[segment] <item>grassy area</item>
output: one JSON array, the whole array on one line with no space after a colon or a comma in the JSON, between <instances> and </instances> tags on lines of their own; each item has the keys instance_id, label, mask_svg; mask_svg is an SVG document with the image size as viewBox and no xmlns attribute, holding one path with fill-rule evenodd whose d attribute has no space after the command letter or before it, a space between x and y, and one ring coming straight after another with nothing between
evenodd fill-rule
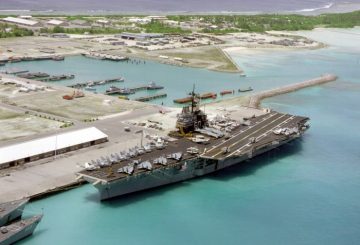
<instances>
[{"instance_id":1,"label":"grassy area","mask_svg":"<svg viewBox=\"0 0 360 245\"><path fill-rule=\"evenodd\" d=\"M209 33L218 33L220 34L234 31L234 28L238 28L245 32L262 32L270 30L286 31L305 30L310 30L320 26L322 27L349 28L356 26L360 26L360 10L348 13L324 14L313 16L309 16L290 14L291 15L277 14L249 15L211 15L193 16L189 15L173 16L168 16L169 19L177 21L184 21L197 20L201 19L201 22L211 23L212 25L216 25L220 27L220 29L209 29L205 28L201 31Z\"/></svg>"},{"instance_id":2,"label":"grassy area","mask_svg":"<svg viewBox=\"0 0 360 245\"><path fill-rule=\"evenodd\" d=\"M190 61L192 65L211 69L215 70L231 72L238 72L237 68L232 62L222 51L217 48L213 46L204 46L206 47L191 48L179 49L175 51L167 51L161 52L162 55L166 55L172 57L179 57Z\"/></svg>"},{"instance_id":3,"label":"grassy area","mask_svg":"<svg viewBox=\"0 0 360 245\"><path fill-rule=\"evenodd\" d=\"M153 21L149 23L144 25L140 25L140 27L145 29L145 32L150 33L174 33L183 34L190 33L192 32L188 30L184 30L179 27L173 27L169 26L157 21Z\"/></svg>"},{"instance_id":4,"label":"grassy area","mask_svg":"<svg viewBox=\"0 0 360 245\"><path fill-rule=\"evenodd\" d=\"M17 27L16 25L4 24L0 23L0 38L14 37L31 36L34 34L32 30L30 30L23 28Z\"/></svg>"}]
</instances>

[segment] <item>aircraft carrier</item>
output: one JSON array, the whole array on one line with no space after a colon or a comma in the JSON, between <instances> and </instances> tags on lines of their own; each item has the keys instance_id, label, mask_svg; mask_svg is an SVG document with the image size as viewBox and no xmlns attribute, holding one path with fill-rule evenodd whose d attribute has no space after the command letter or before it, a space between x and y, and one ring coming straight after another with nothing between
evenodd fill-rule
<instances>
[{"instance_id":1,"label":"aircraft carrier","mask_svg":"<svg viewBox=\"0 0 360 245\"><path fill-rule=\"evenodd\" d=\"M83 179L93 184L99 190L101 200L107 199L147 189L182 181L212 173L241 162L285 144L302 136L308 128L308 117L297 116L270 111L262 116L248 118L245 122L239 124L240 120L232 119L224 119L216 125L208 120L206 114L199 109L197 95L193 92L191 105L183 108L182 113L178 115L176 140L159 143L162 139L158 139L152 144L125 152L121 152L88 164L86 169L78 173L78 178Z\"/></svg>"}]
</instances>

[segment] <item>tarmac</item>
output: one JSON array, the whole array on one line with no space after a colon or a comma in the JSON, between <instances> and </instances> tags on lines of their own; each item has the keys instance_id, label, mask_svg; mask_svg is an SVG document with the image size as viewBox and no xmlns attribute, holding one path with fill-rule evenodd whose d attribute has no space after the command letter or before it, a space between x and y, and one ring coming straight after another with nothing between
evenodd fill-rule
<instances>
[{"instance_id":1,"label":"tarmac","mask_svg":"<svg viewBox=\"0 0 360 245\"><path fill-rule=\"evenodd\" d=\"M153 114L158 112L155 108L151 109L141 109L94 122L75 126L62 131L73 130L84 127L94 126L109 136L109 142L75 151L73 151L53 157L31 162L21 166L0 170L0 203L26 197L36 197L62 189L68 186L79 184L74 174L82 170L85 162L122 150L125 150L136 145L140 145L141 134L135 133L143 128L124 123L124 121L136 119L140 115ZM48 132L31 136L8 141L2 142L0 146L4 146L53 134L55 132ZM164 132L152 129L145 129L148 133L160 135ZM124 127L130 127L131 132L125 132Z\"/></svg>"}]
</instances>

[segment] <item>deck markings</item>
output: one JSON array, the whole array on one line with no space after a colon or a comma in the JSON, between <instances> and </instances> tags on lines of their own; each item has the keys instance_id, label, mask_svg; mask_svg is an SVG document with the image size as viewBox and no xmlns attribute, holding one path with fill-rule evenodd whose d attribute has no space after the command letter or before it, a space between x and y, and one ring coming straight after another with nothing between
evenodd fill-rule
<instances>
[{"instance_id":1,"label":"deck markings","mask_svg":"<svg viewBox=\"0 0 360 245\"><path fill-rule=\"evenodd\" d=\"M229 146L227 146L231 148L233 147L241 142L245 141L247 139L263 129L267 127L271 124L281 119L286 116L288 115L284 114L279 117L275 119L269 123L261 127L255 131L249 134L243 138L242 138L236 142L232 144ZM215 157L222 153L221 151L212 156L213 157ZM227 156L230 156L234 153L231 154ZM276 126L278 126L277 124Z\"/></svg>"}]
</instances>

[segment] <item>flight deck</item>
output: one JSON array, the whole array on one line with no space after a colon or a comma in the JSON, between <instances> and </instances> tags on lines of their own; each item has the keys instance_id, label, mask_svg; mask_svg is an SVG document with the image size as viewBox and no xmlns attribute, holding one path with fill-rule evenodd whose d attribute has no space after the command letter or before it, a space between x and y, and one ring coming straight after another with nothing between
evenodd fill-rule
<instances>
[{"instance_id":1,"label":"flight deck","mask_svg":"<svg viewBox=\"0 0 360 245\"><path fill-rule=\"evenodd\" d=\"M87 180L91 179L94 182L109 182L128 177L150 173L155 170L159 170L174 167L181 167L186 160L198 159L207 161L208 159L212 160L221 161L227 159L237 158L246 159L258 154L264 148L269 147L274 148L289 140L300 136L300 131L288 131L294 128L298 129L304 126L308 118L275 112L271 112L264 115L247 119L247 124L240 124L232 130L227 137L215 138L211 138L208 142L200 144L194 142L186 137L180 138L173 141L169 141L166 147L159 150L155 149L151 151L123 161L115 162L110 166L90 171L84 170L79 173L79 177L86 177ZM134 172L130 174L119 172L117 170L134 162L140 162L147 161L151 162L160 157L168 158L166 165L156 164L152 164L151 170L134 168ZM179 152L183 153L182 154L181 160L172 159L166 156ZM198 154L187 153L189 148L198 148Z\"/></svg>"}]
</instances>

